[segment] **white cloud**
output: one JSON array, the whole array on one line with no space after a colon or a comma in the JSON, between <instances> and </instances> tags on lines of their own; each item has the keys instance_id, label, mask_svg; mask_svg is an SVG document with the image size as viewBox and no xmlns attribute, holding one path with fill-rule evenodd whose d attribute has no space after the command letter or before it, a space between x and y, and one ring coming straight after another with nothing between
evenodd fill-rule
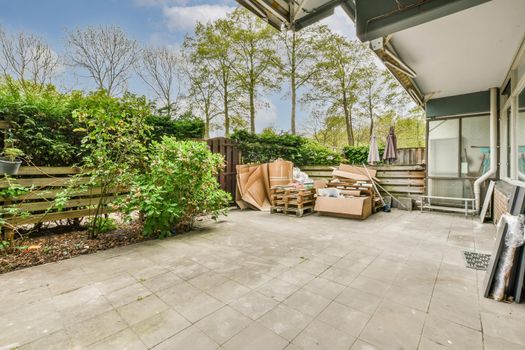
<instances>
[{"instance_id":1,"label":"white cloud","mask_svg":"<svg viewBox=\"0 0 525 350\"><path fill-rule=\"evenodd\" d=\"M197 22L201 22L205 23L209 21L213 21L226 16L230 12L234 10L234 7L222 5L214 5L202 4L204 5L186 6L181 6L165 7L163 11L165 18L166 16L168 28L172 31L187 31L192 30Z\"/></svg>"},{"instance_id":2,"label":"white cloud","mask_svg":"<svg viewBox=\"0 0 525 350\"><path fill-rule=\"evenodd\" d=\"M350 39L356 39L355 25L345 12L341 7L337 7L333 15L324 19L319 23L327 25L330 28L336 33L344 36Z\"/></svg>"}]
</instances>

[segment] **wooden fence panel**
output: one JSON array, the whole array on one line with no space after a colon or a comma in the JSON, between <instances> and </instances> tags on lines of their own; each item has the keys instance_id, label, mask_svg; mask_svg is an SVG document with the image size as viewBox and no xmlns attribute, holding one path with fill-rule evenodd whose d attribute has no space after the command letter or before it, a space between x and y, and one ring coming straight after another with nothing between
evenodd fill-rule
<instances>
[{"instance_id":1,"label":"wooden fence panel","mask_svg":"<svg viewBox=\"0 0 525 350\"><path fill-rule=\"evenodd\" d=\"M391 164L397 165L417 165L426 164L426 153L424 147L417 148L397 148L397 157L396 161Z\"/></svg>"},{"instance_id":2,"label":"wooden fence panel","mask_svg":"<svg viewBox=\"0 0 525 350\"><path fill-rule=\"evenodd\" d=\"M377 170L376 176L379 180L379 184L394 195L405 196L425 193L425 165L382 165L380 166L370 166L371 169ZM304 166L300 168L312 178L318 180L328 180L332 178L332 171L337 165L332 166Z\"/></svg>"},{"instance_id":3,"label":"wooden fence panel","mask_svg":"<svg viewBox=\"0 0 525 350\"><path fill-rule=\"evenodd\" d=\"M225 159L225 169L219 173L218 180L222 189L231 194L233 200L235 199L237 182L236 166L241 163L241 155L236 143L229 139L224 137L219 137L206 140L210 150L214 153L220 153Z\"/></svg>"},{"instance_id":4,"label":"wooden fence panel","mask_svg":"<svg viewBox=\"0 0 525 350\"><path fill-rule=\"evenodd\" d=\"M12 239L16 226L66 219L77 218L94 215L96 207L103 198L105 206L102 210L102 214L114 211L112 207L106 205L121 197L128 191L124 188L113 188L109 190L102 196L102 191L100 187L89 187L85 189L78 188L68 192L68 199L60 211L54 207L54 200L69 185L83 185L90 182L90 177L76 176L82 172L79 168L67 167L21 167L18 175L9 178L0 180L0 188L5 189L14 183L27 188L32 188L29 192L13 198L6 197L0 198L0 204L4 209L15 208L25 215L4 215L4 234L6 239Z\"/></svg>"}]
</instances>

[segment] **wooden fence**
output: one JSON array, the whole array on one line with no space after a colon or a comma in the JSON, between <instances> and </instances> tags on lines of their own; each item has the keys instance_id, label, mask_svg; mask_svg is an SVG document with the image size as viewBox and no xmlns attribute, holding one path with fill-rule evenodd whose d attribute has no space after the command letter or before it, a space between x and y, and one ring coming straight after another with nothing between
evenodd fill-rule
<instances>
[{"instance_id":1,"label":"wooden fence","mask_svg":"<svg viewBox=\"0 0 525 350\"><path fill-rule=\"evenodd\" d=\"M397 148L397 157L396 161L391 164L400 165L419 165L426 164L426 152L424 147L417 148Z\"/></svg>"},{"instance_id":2,"label":"wooden fence","mask_svg":"<svg viewBox=\"0 0 525 350\"><path fill-rule=\"evenodd\" d=\"M377 172L376 176L379 180L380 185L390 192L395 195L404 196L423 194L425 193L425 165L383 165L370 167L378 171ZM304 166L300 169L307 173L312 179L324 179L328 180L332 178L332 171L335 166Z\"/></svg>"},{"instance_id":3,"label":"wooden fence","mask_svg":"<svg viewBox=\"0 0 525 350\"><path fill-rule=\"evenodd\" d=\"M0 189L4 190L12 185L17 184L26 188L33 188L29 191L15 198L4 197L0 199L0 205L5 209L11 207L16 208L18 213L10 216L5 216L4 235L6 239L12 239L14 234L14 228L22 225L67 219L79 218L94 215L98 204L104 197L104 203L111 202L127 192L124 188L113 188L103 195L100 187L87 186L87 189L83 190L81 185L87 185L90 177L74 176L80 174L80 169L71 167L21 167L17 176L0 181ZM78 190L68 191L68 200L61 206L61 210L54 209L54 201L67 186L78 186ZM106 206L102 209L102 213L108 213L114 211L110 206Z\"/></svg>"},{"instance_id":4,"label":"wooden fence","mask_svg":"<svg viewBox=\"0 0 525 350\"><path fill-rule=\"evenodd\" d=\"M231 194L233 199L235 200L237 179L236 178L236 166L241 163L241 154L234 141L224 137L218 137L216 138L208 139L207 143L210 149L214 153L218 153L223 155L225 160L225 169L219 173L218 180L223 190Z\"/></svg>"}]
</instances>

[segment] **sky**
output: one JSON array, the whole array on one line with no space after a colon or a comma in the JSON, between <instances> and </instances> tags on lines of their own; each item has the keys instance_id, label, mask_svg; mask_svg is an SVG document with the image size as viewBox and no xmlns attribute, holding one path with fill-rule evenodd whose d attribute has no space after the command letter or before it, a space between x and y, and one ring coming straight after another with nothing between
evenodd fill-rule
<instances>
[{"instance_id":1,"label":"sky","mask_svg":"<svg viewBox=\"0 0 525 350\"><path fill-rule=\"evenodd\" d=\"M24 32L36 34L44 38L54 51L60 54L64 52L64 44L68 30L97 25L115 25L120 27L131 37L146 45L179 47L187 34L191 34L197 21L205 22L224 17L238 5L234 0L211 1L207 0L0 0L0 26L9 32ZM256 110L256 127L257 131L270 126L283 131L288 131L290 122L290 103L283 88L282 92L263 95L261 99L269 108ZM355 39L355 26L341 9L337 7L335 14L322 22L339 34ZM64 73L61 78L64 86L86 89L92 88L88 79L81 76ZM129 89L133 92L153 97L151 92L139 79L132 79L129 84ZM308 111L298 109L298 128L308 122Z\"/></svg>"}]
</instances>

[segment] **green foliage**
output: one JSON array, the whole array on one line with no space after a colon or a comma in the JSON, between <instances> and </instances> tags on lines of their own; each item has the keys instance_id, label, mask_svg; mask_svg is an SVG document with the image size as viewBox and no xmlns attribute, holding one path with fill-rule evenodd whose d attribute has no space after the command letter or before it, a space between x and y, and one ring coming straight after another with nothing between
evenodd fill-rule
<instances>
[{"instance_id":1,"label":"green foliage","mask_svg":"<svg viewBox=\"0 0 525 350\"><path fill-rule=\"evenodd\" d=\"M364 163L367 164L369 151L369 146L348 146L343 148L343 152L345 157L350 164L360 164ZM379 148L379 152L380 156L382 155L384 150L383 148Z\"/></svg>"},{"instance_id":2,"label":"green foliage","mask_svg":"<svg viewBox=\"0 0 525 350\"><path fill-rule=\"evenodd\" d=\"M151 140L159 141L164 136L173 136L179 140L194 139L202 139L204 136L205 128L205 124L203 120L195 116L190 112L186 112L174 120L170 116L164 115L149 115L146 120L148 125L152 128L151 135Z\"/></svg>"},{"instance_id":3,"label":"green foliage","mask_svg":"<svg viewBox=\"0 0 525 350\"><path fill-rule=\"evenodd\" d=\"M11 137L17 140L18 146L32 162L41 166L67 166L80 162L79 146L81 137L72 131L79 126L78 122L71 117L73 111L79 107L83 98L82 94L78 92L67 94L60 93L51 85L42 86L28 83L23 84L9 79L0 86L0 118L9 121L11 125Z\"/></svg>"},{"instance_id":4,"label":"green foliage","mask_svg":"<svg viewBox=\"0 0 525 350\"><path fill-rule=\"evenodd\" d=\"M75 111L74 115L83 127L77 130L84 135L82 141L83 161L84 173L91 174L90 185L101 187L102 198L114 188L119 187L128 187L131 183L135 173L145 171L146 145L149 135L150 128L146 123L146 119L150 112L149 106L145 98L126 93L122 98L113 98L103 91L92 94L85 105ZM106 204L106 200L101 200L97 206L94 219L91 226L91 238L96 237L101 226L101 215Z\"/></svg>"},{"instance_id":5,"label":"green foliage","mask_svg":"<svg viewBox=\"0 0 525 350\"><path fill-rule=\"evenodd\" d=\"M341 160L341 155L314 141L300 136L288 134L279 134L269 131L264 132L260 134L253 134L243 130L236 130L232 135L232 139L237 142L242 153L244 161L248 163L262 163L272 161L281 158L291 161L297 166L310 165L331 165L338 164Z\"/></svg>"},{"instance_id":6,"label":"green foliage","mask_svg":"<svg viewBox=\"0 0 525 350\"><path fill-rule=\"evenodd\" d=\"M91 218L88 222L88 227L93 227L95 225L97 234L100 234L109 232L114 230L118 228L117 222L113 219L109 217L102 217L98 218Z\"/></svg>"},{"instance_id":7,"label":"green foliage","mask_svg":"<svg viewBox=\"0 0 525 350\"><path fill-rule=\"evenodd\" d=\"M10 147L8 148L4 148L3 153L2 151L3 156L7 158L8 160L13 162L23 156L24 156L24 152L21 150L17 148Z\"/></svg>"},{"instance_id":8,"label":"green foliage","mask_svg":"<svg viewBox=\"0 0 525 350\"><path fill-rule=\"evenodd\" d=\"M175 231L184 231L192 228L197 215L209 214L215 219L220 214L225 214L228 204L231 199L229 194L221 190L217 181L217 173L223 166L223 159L221 155L211 153L204 142L188 141L177 141L171 137L162 137L161 141L152 143L149 153L149 166L146 172L136 174L135 180L129 198L124 206L129 213L138 210L144 219L144 234L150 236L168 237Z\"/></svg>"}]
</instances>

